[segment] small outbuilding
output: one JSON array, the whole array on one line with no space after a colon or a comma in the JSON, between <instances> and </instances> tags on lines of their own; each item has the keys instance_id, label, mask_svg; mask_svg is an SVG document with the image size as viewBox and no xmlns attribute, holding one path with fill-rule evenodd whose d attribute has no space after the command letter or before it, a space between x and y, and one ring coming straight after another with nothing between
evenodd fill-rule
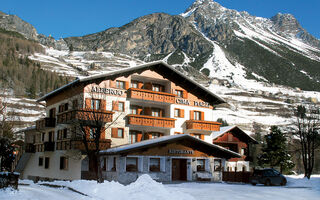
<instances>
[{"instance_id":1,"label":"small outbuilding","mask_svg":"<svg viewBox=\"0 0 320 200\"><path fill-rule=\"evenodd\" d=\"M165 136L136 143L117 147L101 151L101 155L103 166L103 178L110 181L113 180L125 184L133 182L142 174L149 174L154 180L162 182L179 181L196 181L200 180L213 181L221 181L223 167L228 159L236 157L241 157L239 154L214 144L209 143L189 135L185 134Z\"/></svg>"}]
</instances>

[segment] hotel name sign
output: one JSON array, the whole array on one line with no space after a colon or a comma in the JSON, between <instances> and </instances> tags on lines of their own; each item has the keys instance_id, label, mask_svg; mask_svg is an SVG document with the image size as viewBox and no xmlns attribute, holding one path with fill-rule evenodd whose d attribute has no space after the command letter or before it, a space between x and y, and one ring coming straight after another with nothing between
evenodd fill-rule
<instances>
[{"instance_id":1,"label":"hotel name sign","mask_svg":"<svg viewBox=\"0 0 320 200\"><path fill-rule=\"evenodd\" d=\"M188 99L183 99L177 98L176 101L177 104L181 104L191 106L189 105L200 107L204 107L209 108L209 106L210 106L208 102L195 101L194 100L192 105Z\"/></svg>"},{"instance_id":2,"label":"hotel name sign","mask_svg":"<svg viewBox=\"0 0 320 200\"><path fill-rule=\"evenodd\" d=\"M169 149L168 152L170 154L194 154L194 151L192 150L185 150L173 149Z\"/></svg>"},{"instance_id":3,"label":"hotel name sign","mask_svg":"<svg viewBox=\"0 0 320 200\"><path fill-rule=\"evenodd\" d=\"M96 93L101 93L105 94L110 95L122 96L124 93L124 91L122 90L110 88L104 88L96 87L92 87L91 92Z\"/></svg>"}]
</instances>

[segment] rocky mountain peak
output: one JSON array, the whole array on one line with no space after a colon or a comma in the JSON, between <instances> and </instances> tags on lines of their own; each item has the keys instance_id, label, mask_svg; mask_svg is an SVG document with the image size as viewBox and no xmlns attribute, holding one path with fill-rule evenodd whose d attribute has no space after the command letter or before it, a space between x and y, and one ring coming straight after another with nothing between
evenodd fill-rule
<instances>
[{"instance_id":1,"label":"rocky mountain peak","mask_svg":"<svg viewBox=\"0 0 320 200\"><path fill-rule=\"evenodd\" d=\"M17 16L15 15L9 15L0 11L0 28L2 28L10 31L14 31L22 34L25 38L33 40L38 41L37 34L38 36L38 34L35 28L30 24L26 22Z\"/></svg>"},{"instance_id":2,"label":"rocky mountain peak","mask_svg":"<svg viewBox=\"0 0 320 200\"><path fill-rule=\"evenodd\" d=\"M299 32L303 29L295 17L291 14L284 14L278 13L278 14L272 17L271 20L274 24L276 28L282 32L287 32L294 33Z\"/></svg>"}]
</instances>

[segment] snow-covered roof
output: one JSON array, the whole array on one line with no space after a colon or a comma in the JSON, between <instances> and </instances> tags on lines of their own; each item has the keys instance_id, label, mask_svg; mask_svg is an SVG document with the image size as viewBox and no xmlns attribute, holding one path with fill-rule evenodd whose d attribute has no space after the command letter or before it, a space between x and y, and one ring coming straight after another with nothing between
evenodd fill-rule
<instances>
[{"instance_id":1,"label":"snow-covered roof","mask_svg":"<svg viewBox=\"0 0 320 200\"><path fill-rule=\"evenodd\" d=\"M228 132L236 128L237 129L243 134L249 138L249 139L255 143L257 143L257 141L252 137L245 132L243 131L238 127L234 125L232 126L228 126L220 127L220 131L216 131L212 132L212 139L215 139L223 135L223 134Z\"/></svg>"},{"instance_id":2,"label":"snow-covered roof","mask_svg":"<svg viewBox=\"0 0 320 200\"><path fill-rule=\"evenodd\" d=\"M42 101L47 99L47 98L79 83L90 82L94 81L98 79L114 79L120 76L128 76L136 72L140 73L148 69L155 70L158 72L162 72L162 75L167 78L169 77L177 83L181 84L188 85L188 89L192 90L193 93L198 93L199 97L204 98L207 102L216 104L225 103L225 101L220 97L216 95L198 83L178 71L173 67L162 61L156 61L145 64L137 66L111 72L86 77L82 78L78 78L70 83L59 88L53 91L38 99L38 101ZM167 70L162 70L164 66Z\"/></svg>"},{"instance_id":3,"label":"snow-covered roof","mask_svg":"<svg viewBox=\"0 0 320 200\"><path fill-rule=\"evenodd\" d=\"M100 154L116 154L128 152L139 149L154 146L165 143L172 142L185 139L200 143L202 145L206 145L206 146L215 150L222 151L225 153L232 155L234 157L240 157L240 154L224 148L218 145L213 144L206 142L202 140L186 134L178 134L180 135L175 135L163 136L158 138L146 140L139 142L131 144L121 146L112 148L105 150L100 151Z\"/></svg>"}]
</instances>

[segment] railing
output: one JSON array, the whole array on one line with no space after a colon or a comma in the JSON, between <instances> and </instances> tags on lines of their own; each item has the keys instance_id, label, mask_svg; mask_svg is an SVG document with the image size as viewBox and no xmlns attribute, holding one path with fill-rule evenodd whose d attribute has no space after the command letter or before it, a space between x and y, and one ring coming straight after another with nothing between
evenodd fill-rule
<instances>
[{"instance_id":1,"label":"railing","mask_svg":"<svg viewBox=\"0 0 320 200\"><path fill-rule=\"evenodd\" d=\"M44 142L44 151L54 151L55 147L55 143L53 142Z\"/></svg>"},{"instance_id":2,"label":"railing","mask_svg":"<svg viewBox=\"0 0 320 200\"><path fill-rule=\"evenodd\" d=\"M53 127L55 127L56 122L56 118L47 118L47 117L36 121L36 129L38 130L42 130L46 128Z\"/></svg>"},{"instance_id":3,"label":"railing","mask_svg":"<svg viewBox=\"0 0 320 200\"><path fill-rule=\"evenodd\" d=\"M196 120L187 120L186 123L186 128L189 129L197 130L214 131L219 131L221 123L217 122L210 121Z\"/></svg>"},{"instance_id":4,"label":"railing","mask_svg":"<svg viewBox=\"0 0 320 200\"><path fill-rule=\"evenodd\" d=\"M134 115L130 114L132 115L128 115L128 123L131 125L151 126L155 127L168 128L174 128L175 126L175 119L169 118L157 117L141 115Z\"/></svg>"},{"instance_id":5,"label":"railing","mask_svg":"<svg viewBox=\"0 0 320 200\"><path fill-rule=\"evenodd\" d=\"M60 124L68 124L73 123L73 122L78 120L83 121L95 121L108 122L112 122L113 118L113 113L115 112L100 110L94 110L88 109L84 110L72 110L57 114L57 123Z\"/></svg>"},{"instance_id":6,"label":"railing","mask_svg":"<svg viewBox=\"0 0 320 200\"><path fill-rule=\"evenodd\" d=\"M152 101L168 103L175 103L175 94L173 94L162 92L158 92L150 90L140 89L134 88L130 88L128 91L128 96L129 98L145 100Z\"/></svg>"},{"instance_id":7,"label":"railing","mask_svg":"<svg viewBox=\"0 0 320 200\"><path fill-rule=\"evenodd\" d=\"M83 139L71 139L70 141L71 143L70 148L73 149L77 149L82 151L86 151L85 146L82 140ZM99 148L100 150L104 150L110 148L111 146L111 140L109 139L100 139L99 142ZM88 145L88 149L90 150L94 150L96 149L96 145L93 139L87 139Z\"/></svg>"},{"instance_id":8,"label":"railing","mask_svg":"<svg viewBox=\"0 0 320 200\"><path fill-rule=\"evenodd\" d=\"M26 143L25 146L25 152L28 153L35 153L35 145L30 143Z\"/></svg>"}]
</instances>

